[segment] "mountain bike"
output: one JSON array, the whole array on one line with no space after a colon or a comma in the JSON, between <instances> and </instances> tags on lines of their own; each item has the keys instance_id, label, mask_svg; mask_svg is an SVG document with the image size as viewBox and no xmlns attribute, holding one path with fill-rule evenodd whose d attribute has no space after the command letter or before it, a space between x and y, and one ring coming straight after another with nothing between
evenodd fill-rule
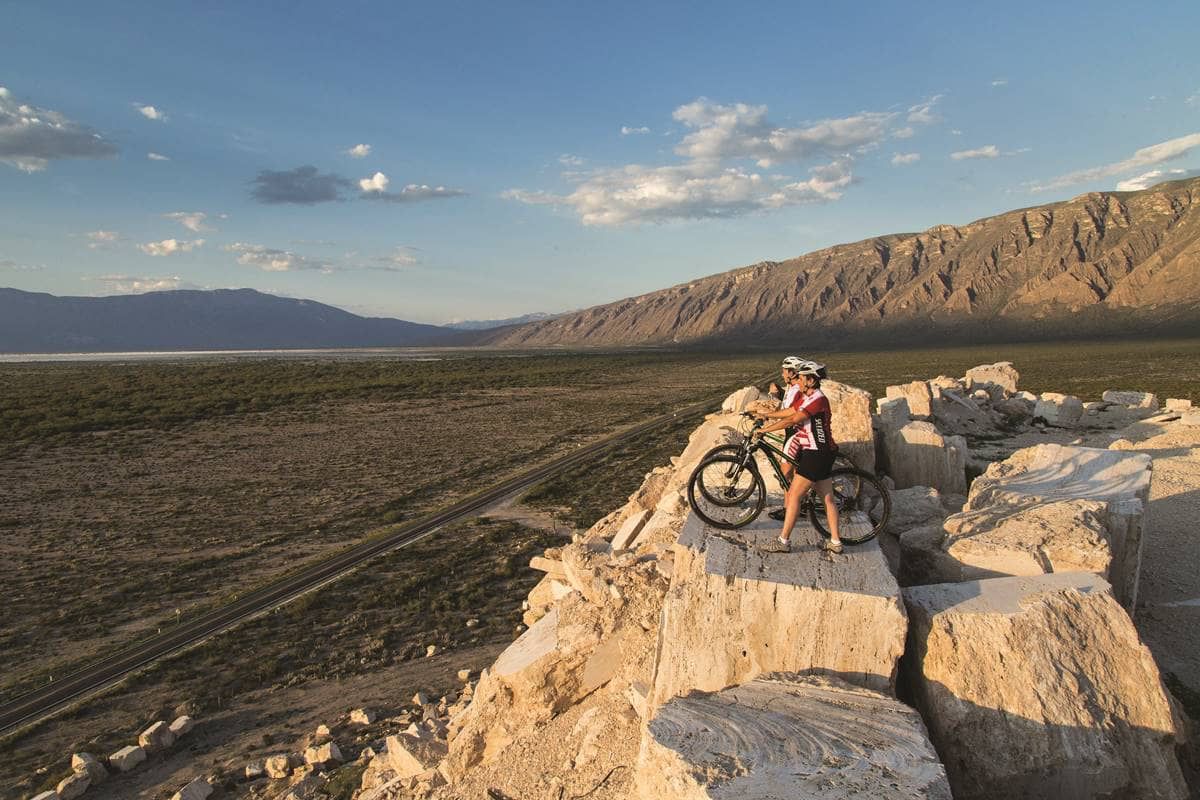
<instances>
[{"instance_id":1,"label":"mountain bike","mask_svg":"<svg viewBox=\"0 0 1200 800\"><path fill-rule=\"evenodd\" d=\"M688 498L693 511L707 524L726 530L741 528L753 522L762 512L766 498L766 488L758 462L760 453L770 465L780 485L786 489L790 482L783 474L782 462L796 463L776 443L779 439L755 438L751 435L764 423L755 420L748 431L741 431L744 440L739 444L724 445L709 451L689 477ZM865 542L877 535L886 524L891 508L890 495L875 475L855 467L838 467L832 473L834 499L839 511L839 532L841 540L849 544ZM827 514L823 500L813 487L802 497L800 513L807 515L812 525L823 536L829 537ZM752 419L752 415L744 414L742 419Z\"/></svg>"}]
</instances>

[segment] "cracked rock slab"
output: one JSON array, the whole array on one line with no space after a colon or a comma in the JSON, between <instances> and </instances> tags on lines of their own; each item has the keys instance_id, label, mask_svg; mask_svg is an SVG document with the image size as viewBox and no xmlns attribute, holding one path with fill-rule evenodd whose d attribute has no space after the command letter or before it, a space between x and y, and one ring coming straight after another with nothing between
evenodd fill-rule
<instances>
[{"instance_id":1,"label":"cracked rock slab","mask_svg":"<svg viewBox=\"0 0 1200 800\"><path fill-rule=\"evenodd\" d=\"M674 699L660 708L643 733L636 779L639 798L650 800L698 800L702 798L733 798L737 800L765 800L779 798L924 798L950 800L951 796L945 773L918 714L892 697L827 677L775 674L715 693L696 693Z\"/></svg>"},{"instance_id":2,"label":"cracked rock slab","mask_svg":"<svg viewBox=\"0 0 1200 800\"><path fill-rule=\"evenodd\" d=\"M1090 573L1063 573L911 587L903 591L910 618L909 643L902 672L944 763L956 800L1071 800L1089 798L1181 799L1188 796L1176 758L1177 726L1155 662L1104 580Z\"/></svg>"}]
</instances>

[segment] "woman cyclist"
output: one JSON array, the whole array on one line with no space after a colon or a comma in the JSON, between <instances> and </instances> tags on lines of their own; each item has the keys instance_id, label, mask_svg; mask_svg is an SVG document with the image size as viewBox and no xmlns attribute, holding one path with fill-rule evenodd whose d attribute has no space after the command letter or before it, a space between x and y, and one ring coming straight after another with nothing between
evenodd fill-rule
<instances>
[{"instance_id":1,"label":"woman cyclist","mask_svg":"<svg viewBox=\"0 0 1200 800\"><path fill-rule=\"evenodd\" d=\"M791 413L781 417L782 411L756 415L775 419L755 433L759 435L795 426L796 432L787 440L785 451L796 466L786 494L783 527L778 538L760 548L768 552L790 552L790 536L799 512L801 499L810 488L815 486L825 505L831 538L824 542L824 549L834 553L842 553L839 531L838 510L834 499L831 476L837 448L832 436L830 403L820 389L822 379L826 377L825 365L805 360L796 370L802 386L789 407Z\"/></svg>"}]
</instances>

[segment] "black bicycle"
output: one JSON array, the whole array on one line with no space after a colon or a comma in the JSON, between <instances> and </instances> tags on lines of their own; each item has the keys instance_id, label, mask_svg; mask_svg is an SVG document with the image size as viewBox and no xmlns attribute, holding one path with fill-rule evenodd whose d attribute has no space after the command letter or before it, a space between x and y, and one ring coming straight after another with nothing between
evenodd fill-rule
<instances>
[{"instance_id":1,"label":"black bicycle","mask_svg":"<svg viewBox=\"0 0 1200 800\"><path fill-rule=\"evenodd\" d=\"M688 498L692 508L703 521L715 527L730 530L747 526L760 515L765 505L766 489L759 462L760 455L769 463L780 485L786 489L789 483L782 470L782 462L796 463L775 443L781 440L750 436L763 424L757 421L743 435L743 443L723 445L709 451L689 477ZM889 494L876 476L853 466L836 467L831 475L834 498L839 514L839 539L849 544L865 542L874 537L886 525L891 505ZM814 527L824 536L829 537L827 514L823 499L812 489L802 498L800 513L806 514Z\"/></svg>"}]
</instances>

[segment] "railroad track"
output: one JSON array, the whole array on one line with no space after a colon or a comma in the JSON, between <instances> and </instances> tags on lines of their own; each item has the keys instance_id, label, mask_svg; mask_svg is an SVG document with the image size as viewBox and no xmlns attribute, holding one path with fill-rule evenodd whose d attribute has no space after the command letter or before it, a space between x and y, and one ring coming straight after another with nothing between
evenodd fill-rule
<instances>
[{"instance_id":1,"label":"railroad track","mask_svg":"<svg viewBox=\"0 0 1200 800\"><path fill-rule=\"evenodd\" d=\"M593 458L603 452L677 418L695 416L711 410L726 394L722 394L646 421L556 459L427 516L404 525L389 534L355 545L329 558L242 595L227 604L174 627L171 631L143 640L39 688L0 704L0 736L53 715L74 701L110 688L130 673L282 605L341 576L377 556L419 541L447 524L472 515L495 502Z\"/></svg>"}]
</instances>

